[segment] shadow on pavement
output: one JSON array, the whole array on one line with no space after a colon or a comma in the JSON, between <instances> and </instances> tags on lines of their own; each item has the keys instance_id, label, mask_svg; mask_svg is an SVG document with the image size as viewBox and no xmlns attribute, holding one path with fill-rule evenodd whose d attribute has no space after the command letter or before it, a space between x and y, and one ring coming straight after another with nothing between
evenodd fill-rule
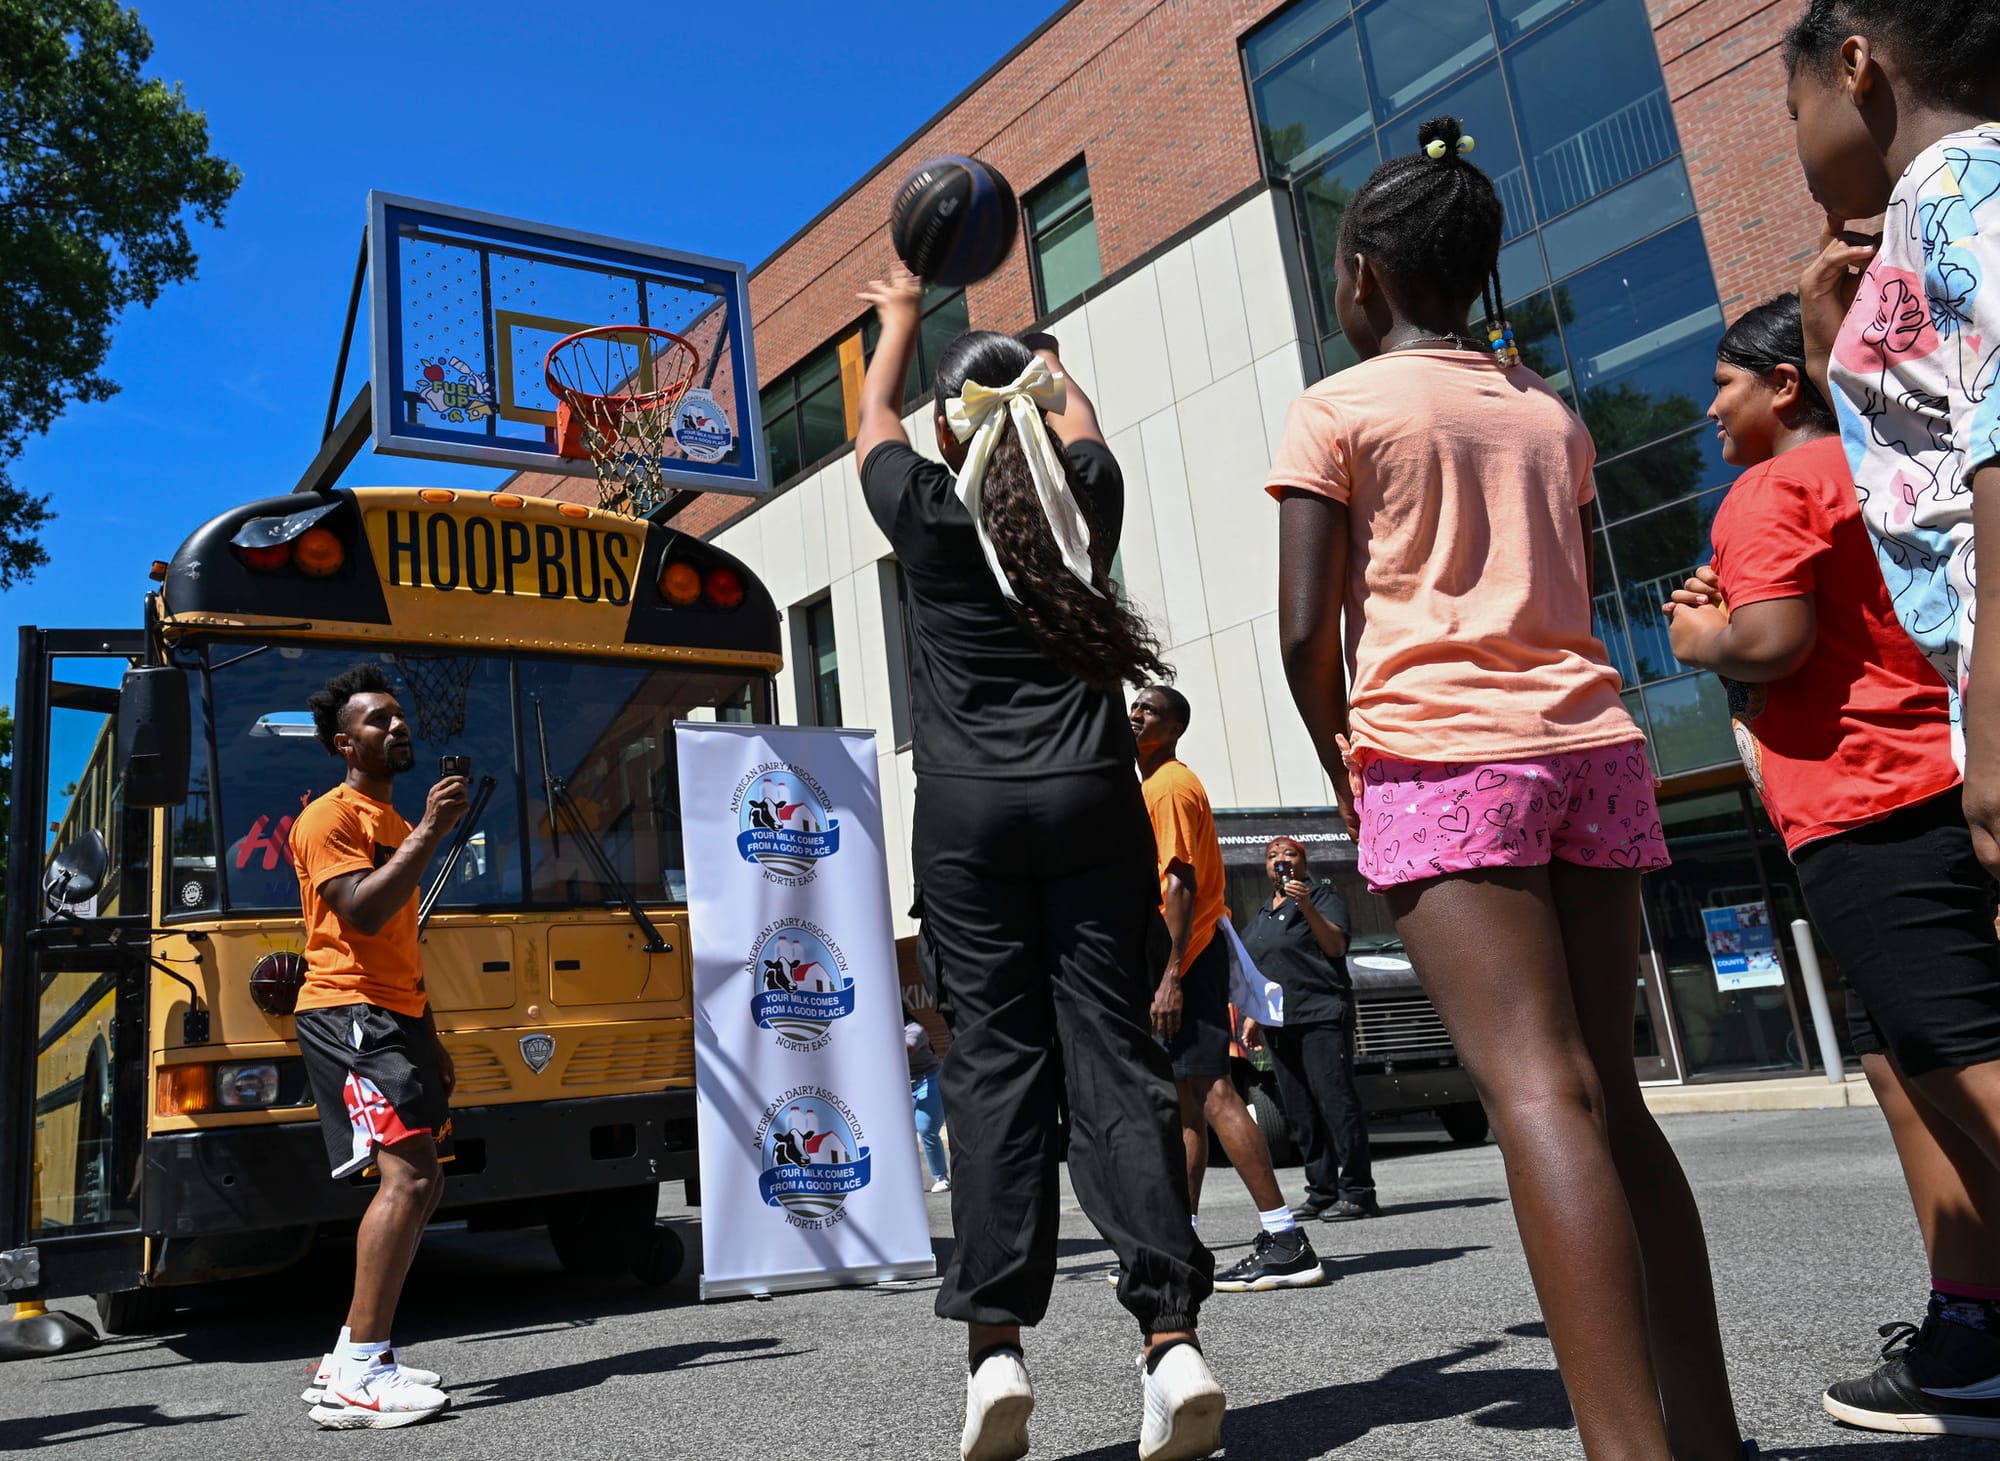
<instances>
[{"instance_id":1,"label":"shadow on pavement","mask_svg":"<svg viewBox=\"0 0 2000 1461\"><path fill-rule=\"evenodd\" d=\"M95 1441L131 1432L239 1419L240 1413L219 1412L196 1415L172 1416L162 1414L155 1405L117 1407L98 1407L64 1415L29 1417L13 1420L0 1420L0 1452L50 1445Z\"/></svg>"},{"instance_id":2,"label":"shadow on pavement","mask_svg":"<svg viewBox=\"0 0 2000 1461\"><path fill-rule=\"evenodd\" d=\"M1503 1203L1508 1200L1500 1195L1479 1197L1407 1203L1393 1203L1384 1205L1379 1216L1386 1218L1406 1216L1436 1211L1484 1207Z\"/></svg>"},{"instance_id":3,"label":"shadow on pavement","mask_svg":"<svg viewBox=\"0 0 2000 1461\"><path fill-rule=\"evenodd\" d=\"M1488 1245L1454 1245L1445 1247L1393 1249L1347 1255L1327 1255L1327 1262L1332 1271L1341 1276L1373 1272L1386 1272L1427 1267L1457 1259L1472 1253L1488 1251Z\"/></svg>"},{"instance_id":4,"label":"shadow on pavement","mask_svg":"<svg viewBox=\"0 0 2000 1461\"><path fill-rule=\"evenodd\" d=\"M1513 1367L1456 1371L1452 1368L1500 1349L1502 1341L1492 1340L1460 1347L1446 1354L1393 1367L1374 1380L1333 1385L1230 1411L1225 1419L1223 1436L1226 1455L1268 1461L1315 1461L1379 1427L1411 1425L1465 1417L1477 1426L1507 1431L1568 1430L1573 1422L1559 1375L1554 1368ZM1130 1441L1071 1455L1065 1461L1129 1461L1133 1449Z\"/></svg>"},{"instance_id":5,"label":"shadow on pavement","mask_svg":"<svg viewBox=\"0 0 2000 1461\"><path fill-rule=\"evenodd\" d=\"M810 1348L780 1350L778 1338L756 1338L728 1341L698 1342L663 1346L574 1364L545 1367L485 1380L451 1381L454 1391L485 1391L454 1402L453 1412L464 1412L493 1406L570 1395L616 1378L654 1376L681 1369L703 1369L750 1361L768 1361L815 1352Z\"/></svg>"}]
</instances>

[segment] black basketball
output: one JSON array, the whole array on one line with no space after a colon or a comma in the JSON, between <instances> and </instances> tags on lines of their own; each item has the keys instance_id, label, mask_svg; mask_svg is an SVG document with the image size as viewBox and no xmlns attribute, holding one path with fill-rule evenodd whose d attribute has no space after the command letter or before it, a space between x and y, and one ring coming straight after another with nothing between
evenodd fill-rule
<instances>
[{"instance_id":1,"label":"black basketball","mask_svg":"<svg viewBox=\"0 0 2000 1461\"><path fill-rule=\"evenodd\" d=\"M1013 246L1018 224L1018 207L1012 187L996 168L974 159L952 156L932 159L915 170L897 190L891 213L891 237L897 253L911 271L929 282L959 288L985 277L1002 263Z\"/></svg>"}]
</instances>

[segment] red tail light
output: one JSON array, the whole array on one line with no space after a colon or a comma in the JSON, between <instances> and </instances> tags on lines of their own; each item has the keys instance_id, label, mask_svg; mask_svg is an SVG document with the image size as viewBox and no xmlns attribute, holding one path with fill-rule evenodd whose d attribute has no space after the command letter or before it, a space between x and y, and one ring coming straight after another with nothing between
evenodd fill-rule
<instances>
[{"instance_id":1,"label":"red tail light","mask_svg":"<svg viewBox=\"0 0 2000 1461\"><path fill-rule=\"evenodd\" d=\"M738 607L744 601L745 589L741 576L731 567L719 566L709 570L704 579L704 592L709 601L720 608L731 609Z\"/></svg>"},{"instance_id":2,"label":"red tail light","mask_svg":"<svg viewBox=\"0 0 2000 1461\"><path fill-rule=\"evenodd\" d=\"M291 563L292 547L289 542L262 546L235 546L235 551L241 562L253 571L263 573L273 573L283 570Z\"/></svg>"}]
</instances>

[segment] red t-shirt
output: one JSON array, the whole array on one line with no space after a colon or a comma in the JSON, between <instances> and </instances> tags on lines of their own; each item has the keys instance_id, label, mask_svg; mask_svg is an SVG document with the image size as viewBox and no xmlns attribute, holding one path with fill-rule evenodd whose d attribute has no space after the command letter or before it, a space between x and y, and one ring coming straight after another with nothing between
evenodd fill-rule
<instances>
[{"instance_id":1,"label":"red t-shirt","mask_svg":"<svg viewBox=\"0 0 2000 1461\"><path fill-rule=\"evenodd\" d=\"M1864 524L1840 438L1828 435L1745 471L1729 492L1712 526L1713 566L1731 610L1778 598L1810 597L1818 624L1814 650L1801 668L1785 679L1746 687L1748 704L1736 712L1738 738L1746 764L1789 850L1942 794L1960 780L1951 755L1947 687L1914 646L1896 615Z\"/></svg>"}]
</instances>

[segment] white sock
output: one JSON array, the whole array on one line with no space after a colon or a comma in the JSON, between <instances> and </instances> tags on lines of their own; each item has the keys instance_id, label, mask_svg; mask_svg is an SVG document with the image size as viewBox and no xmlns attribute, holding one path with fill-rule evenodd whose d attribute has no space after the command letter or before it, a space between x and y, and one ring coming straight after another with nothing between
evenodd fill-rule
<instances>
[{"instance_id":1,"label":"white sock","mask_svg":"<svg viewBox=\"0 0 2000 1461\"><path fill-rule=\"evenodd\" d=\"M1297 1224L1288 1205L1281 1203L1278 1207L1268 1211L1260 1210L1259 1217L1264 1231L1273 1235L1278 1235L1297 1229Z\"/></svg>"},{"instance_id":2,"label":"white sock","mask_svg":"<svg viewBox=\"0 0 2000 1461\"><path fill-rule=\"evenodd\" d=\"M391 1342L387 1337L378 1341L354 1342L351 1338L345 1341L336 1353L336 1372L344 1377L357 1377L374 1367L382 1355L393 1351Z\"/></svg>"}]
</instances>

